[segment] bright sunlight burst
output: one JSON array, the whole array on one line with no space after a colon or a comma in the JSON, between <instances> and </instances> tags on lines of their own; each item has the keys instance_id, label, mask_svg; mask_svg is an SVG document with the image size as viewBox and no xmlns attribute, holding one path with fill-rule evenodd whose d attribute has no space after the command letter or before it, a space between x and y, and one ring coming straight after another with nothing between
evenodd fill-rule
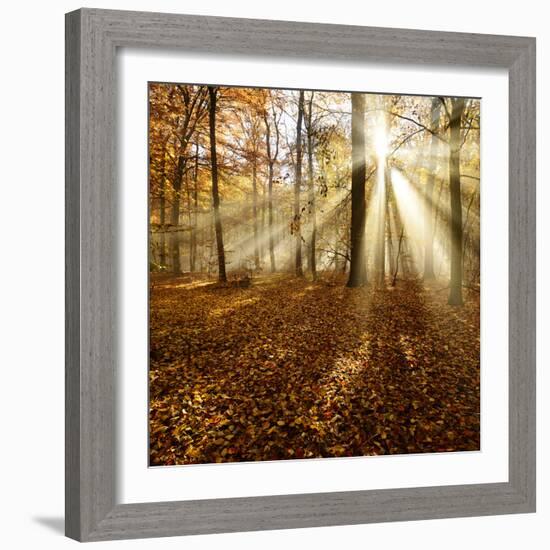
<instances>
[{"instance_id":1,"label":"bright sunlight burst","mask_svg":"<svg viewBox=\"0 0 550 550\"><path fill-rule=\"evenodd\" d=\"M170 83L149 84L149 463L154 466L480 450L479 344L480 240L479 100L333 91L246 88Z\"/></svg>"}]
</instances>

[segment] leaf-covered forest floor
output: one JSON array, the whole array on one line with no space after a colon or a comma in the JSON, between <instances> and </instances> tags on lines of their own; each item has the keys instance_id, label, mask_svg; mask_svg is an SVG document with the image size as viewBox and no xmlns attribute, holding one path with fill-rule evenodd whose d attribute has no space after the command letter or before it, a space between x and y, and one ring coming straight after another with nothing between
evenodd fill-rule
<instances>
[{"instance_id":1,"label":"leaf-covered forest floor","mask_svg":"<svg viewBox=\"0 0 550 550\"><path fill-rule=\"evenodd\" d=\"M249 288L223 287L212 282L181 277L152 276L150 300L150 465L170 465L196 463L478 450L480 445L479 293L466 291L464 307L447 306L446 282L397 281L397 287L348 289L344 279L312 281L284 276L266 276L255 279Z\"/></svg>"}]
</instances>

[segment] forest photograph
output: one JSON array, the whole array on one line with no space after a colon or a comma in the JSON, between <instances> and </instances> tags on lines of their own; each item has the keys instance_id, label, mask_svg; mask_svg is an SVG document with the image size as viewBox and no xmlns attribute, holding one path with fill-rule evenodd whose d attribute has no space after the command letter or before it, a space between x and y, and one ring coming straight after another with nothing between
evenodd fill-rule
<instances>
[{"instance_id":1,"label":"forest photograph","mask_svg":"<svg viewBox=\"0 0 550 550\"><path fill-rule=\"evenodd\" d=\"M149 282L149 465L155 466L474 451L480 449L480 98L470 98L152 82L148 84Z\"/></svg>"}]
</instances>

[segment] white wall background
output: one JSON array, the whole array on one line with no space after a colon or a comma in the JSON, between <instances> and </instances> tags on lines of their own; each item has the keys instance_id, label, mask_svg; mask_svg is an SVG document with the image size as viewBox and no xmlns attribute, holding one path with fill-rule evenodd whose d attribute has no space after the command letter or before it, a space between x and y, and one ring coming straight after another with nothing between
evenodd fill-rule
<instances>
[{"instance_id":1,"label":"white wall background","mask_svg":"<svg viewBox=\"0 0 550 550\"><path fill-rule=\"evenodd\" d=\"M53 3L30 1L3 5L1 26L0 147L1 206L0 210L1 264L0 389L1 448L0 459L0 501L2 524L0 543L7 548L63 549L77 544L63 537L63 436L64 228L64 12L82 7L79 0L63 0ZM475 0L462 0L454 7L436 0L396 0L380 4L350 0L306 2L291 0L252 3L244 0L203 0L196 2L137 0L97 1L87 7L158 11L456 31L537 36L538 42L538 252L538 281L549 278L548 242L542 239L550 230L549 217L543 215L550 197L547 181L550 175L543 154L550 149L550 141L543 130L549 122L548 107L550 60L550 33L543 3L533 0L518 3L504 0L497 4ZM543 310L549 307L549 290L539 283L538 474L538 514L325 528L108 543L111 548L174 548L184 546L195 549L332 548L346 546L421 549L443 548L452 549L495 547L500 549L545 548L549 537L550 493L548 470L542 465L550 458L548 428L550 383L543 370L550 357L543 340L550 327Z\"/></svg>"}]
</instances>

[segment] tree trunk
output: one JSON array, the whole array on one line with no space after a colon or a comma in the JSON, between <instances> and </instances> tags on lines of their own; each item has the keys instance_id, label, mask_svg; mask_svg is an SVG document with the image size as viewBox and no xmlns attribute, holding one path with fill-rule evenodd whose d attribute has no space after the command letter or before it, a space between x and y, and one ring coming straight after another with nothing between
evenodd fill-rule
<instances>
[{"instance_id":1,"label":"tree trunk","mask_svg":"<svg viewBox=\"0 0 550 550\"><path fill-rule=\"evenodd\" d=\"M347 231L347 233L344 245L344 256L342 268L342 274L345 274L347 270L347 266L350 259L350 249L351 243L350 239L351 235L351 231ZM365 273L366 275L367 258L366 251L364 260L365 266Z\"/></svg>"},{"instance_id":2,"label":"tree trunk","mask_svg":"<svg viewBox=\"0 0 550 550\"><path fill-rule=\"evenodd\" d=\"M436 135L432 134L430 146L429 172L426 184L426 213L424 229L424 267L423 280L433 280L435 276L433 264L434 220L434 215L433 196L436 172L439 161L438 157L440 141ZM437 97L432 98L431 116L432 114L431 127L432 132L438 132L441 104L441 100Z\"/></svg>"},{"instance_id":3,"label":"tree trunk","mask_svg":"<svg viewBox=\"0 0 550 550\"><path fill-rule=\"evenodd\" d=\"M165 172L166 158L166 152L163 148L163 155L160 186L160 199L159 203L160 214L159 218L160 232L160 244L159 263L162 268L166 265L166 242L165 235L166 213L166 176Z\"/></svg>"},{"instance_id":4,"label":"tree trunk","mask_svg":"<svg viewBox=\"0 0 550 550\"><path fill-rule=\"evenodd\" d=\"M183 174L185 167L185 158L181 155L178 160L178 164L176 174L173 185L173 190L174 194L172 204L170 221L171 231L170 245L172 260L172 271L177 274L181 273L181 268L179 246L179 227L180 205L180 197L182 185Z\"/></svg>"},{"instance_id":5,"label":"tree trunk","mask_svg":"<svg viewBox=\"0 0 550 550\"><path fill-rule=\"evenodd\" d=\"M378 238L377 245L376 268L376 281L379 286L383 286L385 282L386 245L386 209L388 194L390 183L390 173L387 159L383 159L383 179L378 181L383 181L383 189L379 190L378 197L379 202L378 207Z\"/></svg>"},{"instance_id":6,"label":"tree trunk","mask_svg":"<svg viewBox=\"0 0 550 550\"><path fill-rule=\"evenodd\" d=\"M313 160L313 140L312 117L312 111L314 92L311 92L309 103L307 127L308 153L308 198L310 213L310 224L309 261L309 268L314 282L317 278L316 263L316 208L314 183Z\"/></svg>"},{"instance_id":7,"label":"tree trunk","mask_svg":"<svg viewBox=\"0 0 550 550\"><path fill-rule=\"evenodd\" d=\"M399 259L400 259L403 240L404 234L404 226L402 226L401 229L399 238L398 243L398 247L393 274L392 277L392 281L391 286L395 288L399 267Z\"/></svg>"},{"instance_id":8,"label":"tree trunk","mask_svg":"<svg viewBox=\"0 0 550 550\"><path fill-rule=\"evenodd\" d=\"M273 173L274 171L273 166L273 162L269 162L268 189L268 215L269 237L269 245L270 267L272 273L276 272L276 267L274 249L273 222Z\"/></svg>"},{"instance_id":9,"label":"tree trunk","mask_svg":"<svg viewBox=\"0 0 550 550\"><path fill-rule=\"evenodd\" d=\"M189 242L188 240L189 248L189 272L192 272L191 266L192 260L191 261L192 249L193 220L192 194L191 191L191 184L189 174L189 170L186 170L185 177L185 182L187 209L187 222L189 233Z\"/></svg>"},{"instance_id":10,"label":"tree trunk","mask_svg":"<svg viewBox=\"0 0 550 550\"><path fill-rule=\"evenodd\" d=\"M302 182L302 126L304 107L304 91L300 89L299 97L297 123L296 132L297 130L296 141L296 164L294 194L294 215L295 247L295 274L299 277L303 276L302 260L301 233L300 193Z\"/></svg>"},{"instance_id":11,"label":"tree trunk","mask_svg":"<svg viewBox=\"0 0 550 550\"><path fill-rule=\"evenodd\" d=\"M350 275L347 283L347 287L360 287L367 283L365 255L365 229L366 211L365 190L366 170L365 147L365 123L364 119L365 103L364 95L357 93L351 93L352 107L352 173L350 247Z\"/></svg>"},{"instance_id":12,"label":"tree trunk","mask_svg":"<svg viewBox=\"0 0 550 550\"><path fill-rule=\"evenodd\" d=\"M254 157L252 167L252 176L253 198L253 225L254 247L254 264L257 271L260 267L259 243L258 240L258 202L257 179L257 166L256 153L254 150Z\"/></svg>"},{"instance_id":13,"label":"tree trunk","mask_svg":"<svg viewBox=\"0 0 550 550\"><path fill-rule=\"evenodd\" d=\"M198 141L195 146L195 164L193 174L193 210L192 223L190 237L190 271L191 273L195 272L196 268L197 240L197 231L198 209Z\"/></svg>"},{"instance_id":14,"label":"tree trunk","mask_svg":"<svg viewBox=\"0 0 550 550\"><path fill-rule=\"evenodd\" d=\"M394 197L394 201L390 205L391 216L395 222L395 237L397 240L397 250L395 259L394 270L392 274L392 285L394 287L400 270L404 278L408 271L408 267L407 263L403 257L405 252L406 243L405 242L405 227Z\"/></svg>"},{"instance_id":15,"label":"tree trunk","mask_svg":"<svg viewBox=\"0 0 550 550\"><path fill-rule=\"evenodd\" d=\"M220 203L218 185L218 173L216 143L216 113L217 87L208 86L209 96L209 134L210 140L211 162L212 196L213 202L215 231L218 263L218 277L220 282L227 282L225 259L225 254L223 242L223 235L222 224L220 214Z\"/></svg>"},{"instance_id":16,"label":"tree trunk","mask_svg":"<svg viewBox=\"0 0 550 550\"><path fill-rule=\"evenodd\" d=\"M386 202L386 209L387 231L388 253L388 263L390 278L395 271L395 258L394 251L393 234L391 224L392 219L390 215L390 201L392 197L391 189L388 189L388 199Z\"/></svg>"},{"instance_id":17,"label":"tree trunk","mask_svg":"<svg viewBox=\"0 0 550 550\"><path fill-rule=\"evenodd\" d=\"M265 238L266 216L266 207L267 203L266 196L266 183L264 178L262 176L261 181L261 187L262 191L261 198L261 207L260 230L259 250L260 262L260 266L263 266L263 264L265 253Z\"/></svg>"},{"instance_id":18,"label":"tree trunk","mask_svg":"<svg viewBox=\"0 0 550 550\"><path fill-rule=\"evenodd\" d=\"M448 302L451 305L463 305L462 290L463 264L462 260L463 244L462 213L461 195L460 174L460 131L461 121L465 103L463 98L451 98L452 110L450 124L450 143L449 166L450 188L451 220L451 271L450 292Z\"/></svg>"},{"instance_id":19,"label":"tree trunk","mask_svg":"<svg viewBox=\"0 0 550 550\"><path fill-rule=\"evenodd\" d=\"M268 164L268 180L267 197L269 244L270 269L273 274L276 270L274 247L275 249L273 230L273 191L274 169L274 164L278 156L279 138L279 133L273 107L272 107L274 128L275 132L275 150L272 152L271 141L271 127L268 118L267 109L264 113L264 122L266 130L266 149Z\"/></svg>"}]
</instances>

